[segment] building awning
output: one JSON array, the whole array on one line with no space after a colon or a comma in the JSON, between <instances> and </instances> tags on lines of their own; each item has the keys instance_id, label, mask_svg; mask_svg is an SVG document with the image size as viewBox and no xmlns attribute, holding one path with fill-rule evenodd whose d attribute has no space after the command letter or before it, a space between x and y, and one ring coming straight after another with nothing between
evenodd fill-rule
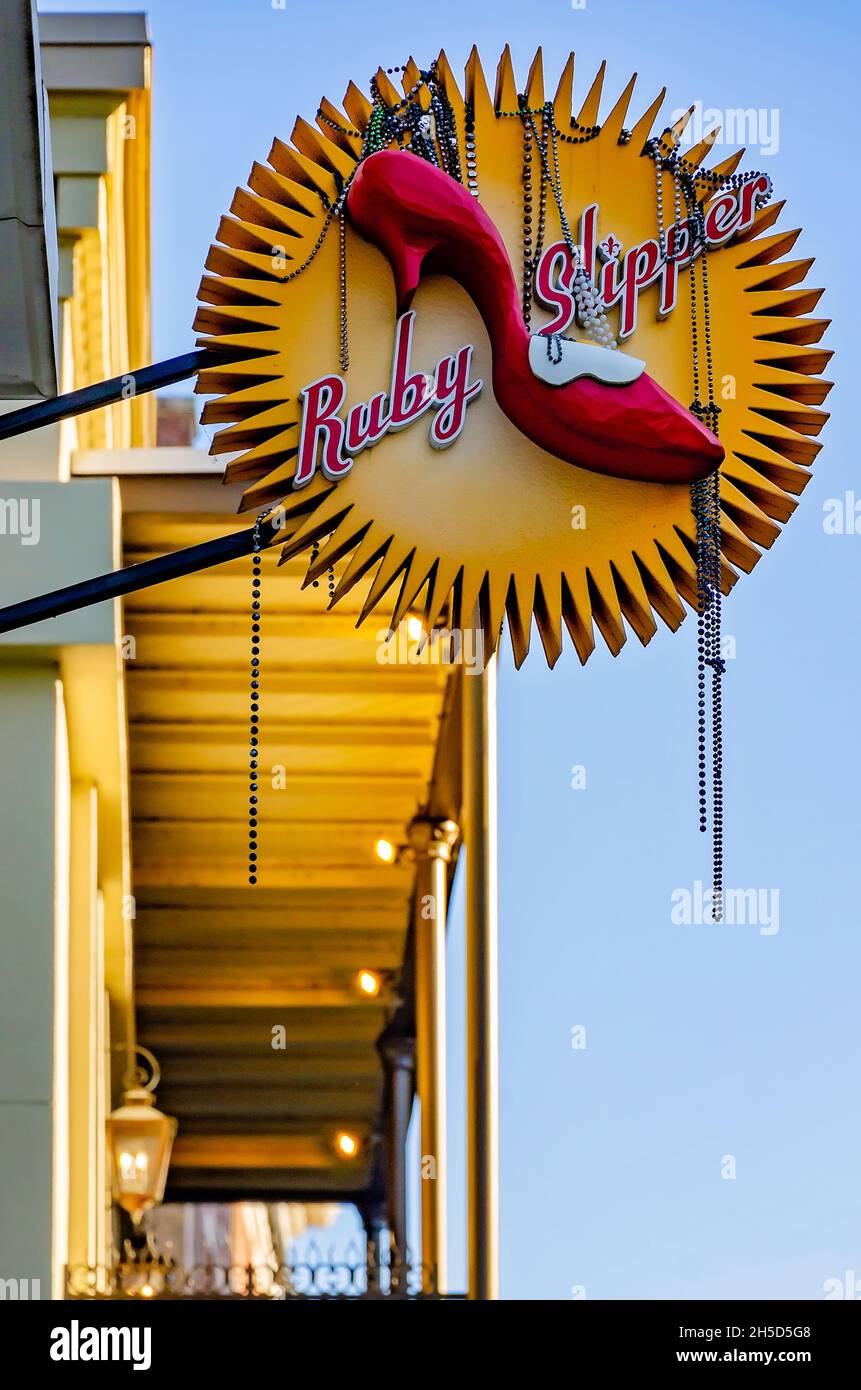
<instances>
[{"instance_id":1,"label":"building awning","mask_svg":"<svg viewBox=\"0 0 861 1390\"><path fill-rule=\"evenodd\" d=\"M278 568L278 548L264 555L261 696L261 814L258 885L247 884L251 566L241 560L139 593L125 604L130 740L136 998L139 1038L161 1061L160 1106L180 1121L166 1200L233 1200L353 1196L373 1183L384 1081L376 1041L396 1010L412 915L416 867L407 859L383 864L374 851L379 837L403 845L410 820L425 806L444 811L459 794L444 787L450 768L437 775L438 747L454 688L450 666L381 661L380 619L354 627L364 596L350 596L327 614L327 578L302 590L303 560ZM179 480L123 479L125 562L136 562L248 524L223 513L225 493L215 479L187 479L188 504L211 498L220 512L157 510L182 504ZM377 997L362 997L356 977L363 968L375 971L383 983ZM358 1139L358 1156L346 1161L336 1145L342 1131Z\"/></svg>"},{"instance_id":2,"label":"building awning","mask_svg":"<svg viewBox=\"0 0 861 1390\"><path fill-rule=\"evenodd\" d=\"M0 286L0 401L53 396L57 393L57 245L46 97L43 85L38 41L35 30L35 5L29 0L6 0L0 10Z\"/></svg>"}]
</instances>

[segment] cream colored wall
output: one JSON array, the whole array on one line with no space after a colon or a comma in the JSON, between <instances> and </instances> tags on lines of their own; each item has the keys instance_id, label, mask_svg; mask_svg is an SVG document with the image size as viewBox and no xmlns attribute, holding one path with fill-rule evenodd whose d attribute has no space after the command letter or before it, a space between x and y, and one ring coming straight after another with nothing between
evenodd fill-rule
<instances>
[{"instance_id":1,"label":"cream colored wall","mask_svg":"<svg viewBox=\"0 0 861 1390\"><path fill-rule=\"evenodd\" d=\"M76 780L71 783L71 835L69 949L69 1208L68 1267L105 1267L109 1257L105 1131L109 1085L109 1030L104 1005L104 900L99 887L98 788L90 781Z\"/></svg>"},{"instance_id":2,"label":"cream colored wall","mask_svg":"<svg viewBox=\"0 0 861 1390\"><path fill-rule=\"evenodd\" d=\"M108 602L0 638L0 1026L0 1278L37 1279L42 1297L63 1296L63 1265L99 1266L109 1262L112 1220L104 1121L119 1092L125 1048L133 1034L133 956L125 690L119 604ZM61 390L67 392L150 362L149 243L149 46L131 44L119 54L127 80L141 85L125 92L90 31L103 17L66 16L54 31L46 77L49 87L60 240L59 313ZM0 444L0 499L40 507L40 535L34 545L0 527L0 589L7 604L114 569L121 564L119 491L115 480L71 478L70 458L76 447L125 448L155 444L154 399L142 397ZM0 413L26 402L0 402Z\"/></svg>"},{"instance_id":3,"label":"cream colored wall","mask_svg":"<svg viewBox=\"0 0 861 1390\"><path fill-rule=\"evenodd\" d=\"M109 1258L109 1220L105 1134L109 1088L108 1026L104 1004L104 921L99 883L98 790L90 781L73 780L66 710L71 690L63 684L56 654L30 649L23 660L0 664L0 755L5 793L0 799L0 948L4 962L0 983L0 1243L3 1278L38 1280L42 1297L63 1298L65 1267L105 1265Z\"/></svg>"},{"instance_id":4,"label":"cream colored wall","mask_svg":"<svg viewBox=\"0 0 861 1390\"><path fill-rule=\"evenodd\" d=\"M3 791L0 800L0 1016L0 1240L2 1279L40 1280L41 1297L49 1297L52 1286L53 1244L57 1196L62 1193L62 1172L54 1173L54 945L55 895L58 883L55 849L57 806L55 763L57 756L56 664L31 658L0 668L0 765ZM63 1144L61 1135L57 1155L62 1163Z\"/></svg>"},{"instance_id":5,"label":"cream colored wall","mask_svg":"<svg viewBox=\"0 0 861 1390\"><path fill-rule=\"evenodd\" d=\"M130 881L124 677L119 640L119 605L112 601L0 637L0 956L0 1174L0 1278L39 1279L42 1297L61 1296L65 1264L104 1265L109 1260L110 1218L104 1125L110 1103L111 1037L122 1046L132 1033L132 924L128 908ZM0 535L0 588L9 602L111 569L119 563L119 492L114 479L98 479L61 483L2 484L0 491L39 505L39 543L27 546L16 535Z\"/></svg>"}]
</instances>

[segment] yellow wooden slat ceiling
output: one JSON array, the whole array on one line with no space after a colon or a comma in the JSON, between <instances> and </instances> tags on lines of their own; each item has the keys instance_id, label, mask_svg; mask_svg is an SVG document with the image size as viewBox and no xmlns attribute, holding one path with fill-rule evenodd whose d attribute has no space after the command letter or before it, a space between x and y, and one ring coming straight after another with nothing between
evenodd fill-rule
<instances>
[{"instance_id":1,"label":"yellow wooden slat ceiling","mask_svg":"<svg viewBox=\"0 0 861 1390\"><path fill-rule=\"evenodd\" d=\"M378 836L403 844L407 822L427 802L448 674L446 667L378 662L380 619L355 629L366 586L326 614L327 583L301 591L302 562L277 568L277 550L264 555L261 721L261 868L257 887L247 885L247 778L249 718L250 561L239 561L138 593L125 604L125 634L135 640L128 668L135 931L135 983L140 1041L156 1053L163 1069L158 1104L180 1121L168 1196L246 1196L359 1190L369 1182L374 1155L370 1139L380 1114L383 1081L375 1044L391 1009L408 930L415 869L408 862L383 866L374 853ZM129 511L124 522L125 563L133 563L249 524L217 514ZM375 1000L360 997L354 979L362 967L384 972L384 988ZM334 1140L343 1128L361 1139L360 1157L350 1163L338 1157ZM273 1049L273 1029L285 1028L285 1050ZM284 768L283 789L273 786L272 769Z\"/></svg>"}]
</instances>

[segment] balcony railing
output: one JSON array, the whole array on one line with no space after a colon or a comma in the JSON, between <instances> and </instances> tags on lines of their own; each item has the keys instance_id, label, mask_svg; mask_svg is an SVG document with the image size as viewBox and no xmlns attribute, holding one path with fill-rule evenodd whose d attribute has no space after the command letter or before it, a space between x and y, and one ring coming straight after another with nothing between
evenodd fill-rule
<instances>
[{"instance_id":1,"label":"balcony railing","mask_svg":"<svg viewBox=\"0 0 861 1390\"><path fill-rule=\"evenodd\" d=\"M395 1257L376 1258L363 1252L348 1250L343 1258L325 1257L312 1246L303 1258L280 1264L246 1265L203 1262L186 1267L167 1254L156 1252L149 1246L135 1252L129 1248L109 1266L68 1268L66 1285L68 1299L135 1300L292 1300L395 1299L421 1300L460 1299L464 1295L438 1291L431 1273L420 1264Z\"/></svg>"}]
</instances>

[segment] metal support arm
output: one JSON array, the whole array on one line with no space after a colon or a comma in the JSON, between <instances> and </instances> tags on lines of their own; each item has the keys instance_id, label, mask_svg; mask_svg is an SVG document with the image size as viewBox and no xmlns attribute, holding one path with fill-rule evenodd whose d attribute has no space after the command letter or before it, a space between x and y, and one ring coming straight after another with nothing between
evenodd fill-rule
<instances>
[{"instance_id":1,"label":"metal support arm","mask_svg":"<svg viewBox=\"0 0 861 1390\"><path fill-rule=\"evenodd\" d=\"M0 634L22 628L43 620L133 592L237 558L251 554L255 543L255 527L215 539L106 574L0 609ZM259 526L260 547L264 549L273 543L280 533L278 523L265 520Z\"/></svg>"},{"instance_id":2,"label":"metal support arm","mask_svg":"<svg viewBox=\"0 0 861 1390\"><path fill-rule=\"evenodd\" d=\"M126 399L131 399L193 376L202 369L227 361L230 355L205 347L164 361L127 372L120 376L19 409L0 416L0 441L13 438L41 427Z\"/></svg>"}]
</instances>

